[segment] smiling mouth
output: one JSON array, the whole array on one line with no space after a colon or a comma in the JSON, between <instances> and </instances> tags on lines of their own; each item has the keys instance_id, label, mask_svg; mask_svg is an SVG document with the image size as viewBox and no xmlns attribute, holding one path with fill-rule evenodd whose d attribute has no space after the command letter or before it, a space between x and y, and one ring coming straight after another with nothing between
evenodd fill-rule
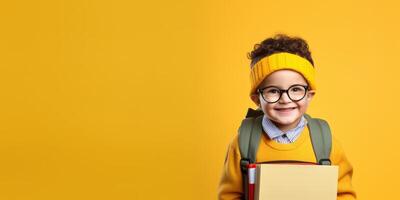
<instances>
[{"instance_id":1,"label":"smiling mouth","mask_svg":"<svg viewBox=\"0 0 400 200\"><path fill-rule=\"evenodd\" d=\"M285 112L290 111L296 109L296 107L292 107L288 108L275 108L275 110L283 112L287 111Z\"/></svg>"}]
</instances>

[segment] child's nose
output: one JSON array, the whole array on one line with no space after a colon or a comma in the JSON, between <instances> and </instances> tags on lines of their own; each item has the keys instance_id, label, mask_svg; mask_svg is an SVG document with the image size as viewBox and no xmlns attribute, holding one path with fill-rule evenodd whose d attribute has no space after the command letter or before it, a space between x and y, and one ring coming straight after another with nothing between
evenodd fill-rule
<instances>
[{"instance_id":1,"label":"child's nose","mask_svg":"<svg viewBox=\"0 0 400 200\"><path fill-rule=\"evenodd\" d=\"M281 103L287 103L291 102L291 100L288 96L287 92L283 92L281 97L279 101Z\"/></svg>"}]
</instances>

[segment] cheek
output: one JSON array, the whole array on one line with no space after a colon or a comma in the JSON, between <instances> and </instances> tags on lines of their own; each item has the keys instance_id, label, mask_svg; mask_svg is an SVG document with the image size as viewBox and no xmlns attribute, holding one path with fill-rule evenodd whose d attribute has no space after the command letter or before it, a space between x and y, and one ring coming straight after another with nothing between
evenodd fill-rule
<instances>
[{"instance_id":1,"label":"cheek","mask_svg":"<svg viewBox=\"0 0 400 200\"><path fill-rule=\"evenodd\" d=\"M265 114L266 113L267 113L271 111L272 109L273 111L273 105L265 103L261 103L261 107Z\"/></svg>"},{"instance_id":2,"label":"cheek","mask_svg":"<svg viewBox=\"0 0 400 200\"><path fill-rule=\"evenodd\" d=\"M301 101L297 103L298 107L299 107L300 111L305 112L307 109L308 105L308 101L304 100L305 101Z\"/></svg>"}]
</instances>

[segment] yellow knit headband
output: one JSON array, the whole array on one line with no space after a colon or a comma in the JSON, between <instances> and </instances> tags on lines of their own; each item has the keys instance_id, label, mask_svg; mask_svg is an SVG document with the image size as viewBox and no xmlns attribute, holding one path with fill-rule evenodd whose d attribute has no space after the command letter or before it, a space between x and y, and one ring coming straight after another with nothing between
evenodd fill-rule
<instances>
[{"instance_id":1,"label":"yellow knit headband","mask_svg":"<svg viewBox=\"0 0 400 200\"><path fill-rule=\"evenodd\" d=\"M306 59L302 57L291 53L283 52L281 53L276 53L269 56L263 58L254 65L251 69L250 79L251 81L251 90L250 95L255 94L257 88L262 81L269 75L274 72L278 70L287 69L293 70L302 74L307 81L312 90L316 90L315 81L315 69L311 63Z\"/></svg>"}]
</instances>

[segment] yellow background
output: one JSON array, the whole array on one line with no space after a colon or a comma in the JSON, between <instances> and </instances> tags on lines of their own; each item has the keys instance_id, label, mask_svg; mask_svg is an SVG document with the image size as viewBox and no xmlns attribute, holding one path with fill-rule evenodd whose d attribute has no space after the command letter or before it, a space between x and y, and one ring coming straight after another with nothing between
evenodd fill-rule
<instances>
[{"instance_id":1,"label":"yellow background","mask_svg":"<svg viewBox=\"0 0 400 200\"><path fill-rule=\"evenodd\" d=\"M386 1L240 1L236 0L226 1L119 1L73 0L57 1L3 1L0 5L0 199L216 199L216 191L226 150L248 108L254 106L248 97L249 85L249 61L246 56L255 44L276 33L284 33L305 38L309 43L317 70L317 93L308 111L311 115L328 120L336 137L340 140L355 169L353 183L360 199L396 199L398 191L400 157L399 152L400 129L398 120L400 91L399 72L400 33L398 3Z\"/></svg>"}]
</instances>

